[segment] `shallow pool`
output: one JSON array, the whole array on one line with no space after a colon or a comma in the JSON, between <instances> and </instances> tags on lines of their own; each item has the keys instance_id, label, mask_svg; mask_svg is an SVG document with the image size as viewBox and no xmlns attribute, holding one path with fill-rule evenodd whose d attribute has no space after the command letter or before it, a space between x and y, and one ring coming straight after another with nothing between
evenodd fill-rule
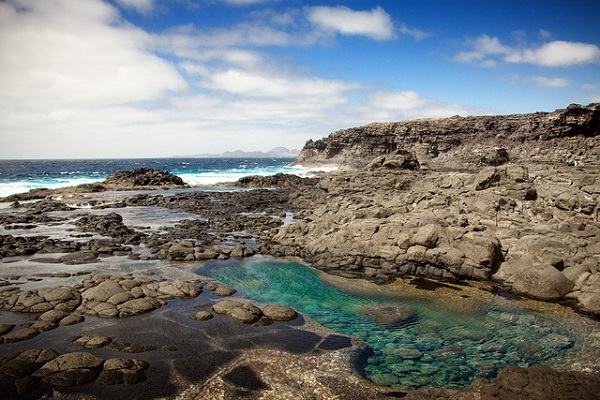
<instances>
[{"instance_id":1,"label":"shallow pool","mask_svg":"<svg viewBox=\"0 0 600 400\"><path fill-rule=\"evenodd\" d=\"M294 308L332 330L359 338L368 344L369 350L357 365L360 373L366 378L380 385L410 389L429 387L466 387L477 377L494 378L503 367L514 364L525 367L541 363L552 365L560 364L577 352L583 340L583 333L564 319L523 309L512 302L498 296L482 306L464 311L442 307L437 302L411 297L389 297L347 293L320 279L318 272L302 264L285 260L259 258L247 260L231 260L208 263L198 268L197 273L216 279L241 291L257 302L284 304Z\"/></svg>"}]
</instances>

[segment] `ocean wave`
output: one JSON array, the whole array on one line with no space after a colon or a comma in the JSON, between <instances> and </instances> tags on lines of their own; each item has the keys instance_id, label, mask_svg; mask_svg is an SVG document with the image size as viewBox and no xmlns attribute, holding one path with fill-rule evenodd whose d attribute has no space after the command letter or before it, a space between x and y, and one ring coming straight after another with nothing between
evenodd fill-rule
<instances>
[{"instance_id":1,"label":"ocean wave","mask_svg":"<svg viewBox=\"0 0 600 400\"><path fill-rule=\"evenodd\" d=\"M32 189L46 188L51 189L55 189L91 183L98 182L99 178L75 177L70 178L60 179L35 179L0 182L0 197L4 197L19 193L25 193Z\"/></svg>"}]
</instances>

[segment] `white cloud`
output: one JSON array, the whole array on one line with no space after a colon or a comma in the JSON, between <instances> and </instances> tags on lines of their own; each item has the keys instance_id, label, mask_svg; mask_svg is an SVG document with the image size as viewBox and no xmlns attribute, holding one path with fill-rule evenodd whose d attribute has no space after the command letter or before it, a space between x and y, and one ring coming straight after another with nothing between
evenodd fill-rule
<instances>
[{"instance_id":1,"label":"white cloud","mask_svg":"<svg viewBox=\"0 0 600 400\"><path fill-rule=\"evenodd\" d=\"M581 88L585 90L600 90L600 84L585 84L581 85Z\"/></svg>"},{"instance_id":2,"label":"white cloud","mask_svg":"<svg viewBox=\"0 0 600 400\"><path fill-rule=\"evenodd\" d=\"M392 120L422 118L447 117L455 115L466 115L488 113L489 111L480 108L468 107L460 105L447 103L434 98L428 98L417 92L411 91L389 92L380 91L372 93L368 96L368 106L371 110L371 114L378 120Z\"/></svg>"},{"instance_id":3,"label":"white cloud","mask_svg":"<svg viewBox=\"0 0 600 400\"><path fill-rule=\"evenodd\" d=\"M142 14L149 14L154 8L154 0L117 0L117 3L126 8L132 9Z\"/></svg>"},{"instance_id":4,"label":"white cloud","mask_svg":"<svg viewBox=\"0 0 600 400\"><path fill-rule=\"evenodd\" d=\"M455 61L462 62L470 62L481 61L490 55L505 55L510 54L511 50L509 47L503 45L498 38L485 35L483 35L476 39L468 41L468 47L472 47L474 49L470 51L459 52L454 58Z\"/></svg>"},{"instance_id":5,"label":"white cloud","mask_svg":"<svg viewBox=\"0 0 600 400\"><path fill-rule=\"evenodd\" d=\"M569 79L557 77L553 78L541 76L525 77L515 74L511 74L511 75L500 78L502 80L507 80L514 84L531 84L542 87L557 88L563 88L568 86L572 83Z\"/></svg>"},{"instance_id":6,"label":"white cloud","mask_svg":"<svg viewBox=\"0 0 600 400\"><path fill-rule=\"evenodd\" d=\"M221 71L211 72L205 85L214 90L223 90L228 92L251 97L295 98L302 99L307 97L315 99L321 99L326 106L328 99L343 99L346 91L357 86L347 83L317 78L281 74L276 72L264 71L248 71L231 69Z\"/></svg>"},{"instance_id":7,"label":"white cloud","mask_svg":"<svg viewBox=\"0 0 600 400\"><path fill-rule=\"evenodd\" d=\"M31 111L42 110L61 105L73 105L98 107L121 103L158 100L165 92L185 89L186 84L173 66L144 49L147 38L145 33L122 22L113 8L101 1L70 1L66 0L44 1L15 0L2 4L0 25L0 52L2 59L0 66L0 103L4 107L19 108Z\"/></svg>"},{"instance_id":8,"label":"white cloud","mask_svg":"<svg viewBox=\"0 0 600 400\"><path fill-rule=\"evenodd\" d=\"M411 36L418 40L426 39L427 38L431 36L431 34L427 32L420 29L414 28L410 28L405 24L404 23L400 25L399 30L400 33Z\"/></svg>"},{"instance_id":9,"label":"white cloud","mask_svg":"<svg viewBox=\"0 0 600 400\"><path fill-rule=\"evenodd\" d=\"M320 77L301 67L280 63L274 55L256 50L262 46L300 46L319 43L332 37L331 33L308 23L298 29L299 22L307 22L307 9L263 16L225 29L202 30L189 25L153 35L123 21L116 8L101 0L8 0L0 3L0 139L0 158L107 157L148 157L221 152L234 149L266 150L277 145L300 148L306 140L344 127L361 125L372 121L470 113L469 109L408 91L373 93L374 88L358 83ZM167 54L169 62L155 54Z\"/></svg>"},{"instance_id":10,"label":"white cloud","mask_svg":"<svg viewBox=\"0 0 600 400\"><path fill-rule=\"evenodd\" d=\"M549 67L561 67L594 63L600 62L600 48L593 44L563 41L555 41L549 42L540 46L527 48L506 46L496 37L492 37L483 35L476 39L468 41L467 46L473 50L459 52L453 59L459 62L480 62L484 63L490 60L501 60L508 63L526 63Z\"/></svg>"},{"instance_id":11,"label":"white cloud","mask_svg":"<svg viewBox=\"0 0 600 400\"><path fill-rule=\"evenodd\" d=\"M387 40L395 37L394 28L390 15L380 7L375 8L369 11L355 11L344 6L331 7L321 6L308 8L308 17L309 21L324 29L339 33L345 35L361 35L369 37L375 40Z\"/></svg>"},{"instance_id":12,"label":"white cloud","mask_svg":"<svg viewBox=\"0 0 600 400\"><path fill-rule=\"evenodd\" d=\"M571 83L570 80L563 78L551 78L539 76L535 76L530 78L532 82L539 86L558 88L568 87Z\"/></svg>"},{"instance_id":13,"label":"white cloud","mask_svg":"<svg viewBox=\"0 0 600 400\"><path fill-rule=\"evenodd\" d=\"M596 45L583 43L562 41L554 41L537 48L511 51L505 59L509 63L529 63L543 66L556 67L577 65L600 62L600 49Z\"/></svg>"}]
</instances>

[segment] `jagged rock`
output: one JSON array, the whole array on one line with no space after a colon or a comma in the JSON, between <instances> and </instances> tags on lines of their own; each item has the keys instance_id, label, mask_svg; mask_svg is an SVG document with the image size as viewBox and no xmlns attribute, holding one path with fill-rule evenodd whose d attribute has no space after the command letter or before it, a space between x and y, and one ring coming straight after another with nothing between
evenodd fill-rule
<instances>
[{"instance_id":1,"label":"jagged rock","mask_svg":"<svg viewBox=\"0 0 600 400\"><path fill-rule=\"evenodd\" d=\"M486 168L480 171L475 178L474 186L475 190L484 190L489 188L493 186L499 182L501 177L496 168L490 167L491 168Z\"/></svg>"},{"instance_id":2,"label":"jagged rock","mask_svg":"<svg viewBox=\"0 0 600 400\"><path fill-rule=\"evenodd\" d=\"M168 172L150 168L139 168L141 169L129 170L124 170L118 171L108 176L104 183L108 187L126 187L130 188L139 187L148 187L157 186L161 187L168 186L186 186L185 182L179 177Z\"/></svg>"},{"instance_id":3,"label":"jagged rock","mask_svg":"<svg viewBox=\"0 0 600 400\"><path fill-rule=\"evenodd\" d=\"M379 169L390 170L418 170L420 166L415 153L404 150L396 150L396 151L388 155L376 157L364 168L367 170L375 170Z\"/></svg>"},{"instance_id":4,"label":"jagged rock","mask_svg":"<svg viewBox=\"0 0 600 400\"><path fill-rule=\"evenodd\" d=\"M362 168L376 157L389 155L399 150L413 151L420 162L442 168L462 169L484 165L498 165L508 159L553 160L557 162L574 164L583 161L598 159L598 150L587 146L587 139L596 137L600 132L600 104L591 104L587 106L574 105L549 113L541 113L513 115L436 118L370 124L365 126L337 131L325 138L315 141L309 140L302 149L295 163L302 165L329 165ZM574 151L556 152L555 144L562 140L568 140Z\"/></svg>"}]
</instances>

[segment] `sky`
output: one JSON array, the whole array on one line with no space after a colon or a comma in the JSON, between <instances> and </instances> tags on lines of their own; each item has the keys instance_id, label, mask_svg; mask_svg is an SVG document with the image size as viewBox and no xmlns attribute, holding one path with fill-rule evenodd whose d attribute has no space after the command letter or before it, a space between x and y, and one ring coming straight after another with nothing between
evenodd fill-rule
<instances>
[{"instance_id":1,"label":"sky","mask_svg":"<svg viewBox=\"0 0 600 400\"><path fill-rule=\"evenodd\" d=\"M171 157L238 150L267 151L276 146L300 149L308 139L318 140L337 130L377 122L420 118L550 111L575 103L600 102L600 0L484 0L395 0L369 1L215 0L0 0L0 159Z\"/></svg>"}]
</instances>

